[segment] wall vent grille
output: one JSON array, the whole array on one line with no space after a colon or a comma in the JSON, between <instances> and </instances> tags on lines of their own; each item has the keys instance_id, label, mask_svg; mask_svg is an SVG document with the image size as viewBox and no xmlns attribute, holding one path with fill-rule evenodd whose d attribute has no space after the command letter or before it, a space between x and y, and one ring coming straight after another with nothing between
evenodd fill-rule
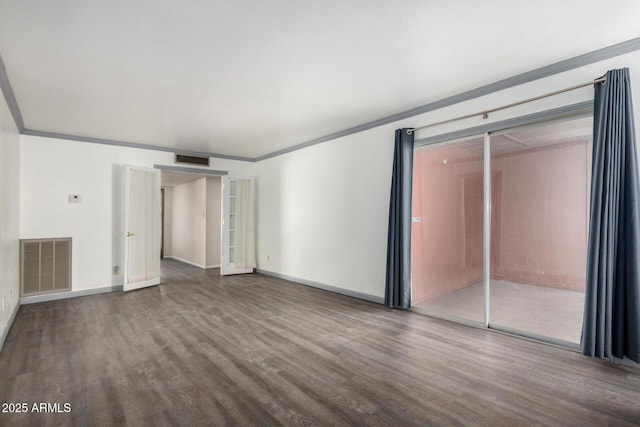
<instances>
[{"instance_id":1,"label":"wall vent grille","mask_svg":"<svg viewBox=\"0 0 640 427\"><path fill-rule=\"evenodd\" d=\"M210 157L202 157L183 155L175 153L175 157L174 162L177 163L196 165L205 166L209 166Z\"/></svg>"},{"instance_id":2,"label":"wall vent grille","mask_svg":"<svg viewBox=\"0 0 640 427\"><path fill-rule=\"evenodd\" d=\"M21 296L32 296L71 290L71 238L55 238L51 239L25 239L20 241L21 289Z\"/></svg>"}]
</instances>

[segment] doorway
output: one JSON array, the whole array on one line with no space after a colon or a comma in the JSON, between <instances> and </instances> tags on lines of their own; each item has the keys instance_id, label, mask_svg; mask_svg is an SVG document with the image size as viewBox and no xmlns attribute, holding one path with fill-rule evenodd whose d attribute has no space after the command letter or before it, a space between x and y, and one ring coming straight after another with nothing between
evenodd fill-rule
<instances>
[{"instance_id":1,"label":"doorway","mask_svg":"<svg viewBox=\"0 0 640 427\"><path fill-rule=\"evenodd\" d=\"M163 202L162 207L163 223L162 238L163 258L173 259L189 265L203 269L215 269L220 267L221 261L220 247L221 231L221 192L222 185L220 176L199 173L162 170L161 178L163 193Z\"/></svg>"}]
</instances>

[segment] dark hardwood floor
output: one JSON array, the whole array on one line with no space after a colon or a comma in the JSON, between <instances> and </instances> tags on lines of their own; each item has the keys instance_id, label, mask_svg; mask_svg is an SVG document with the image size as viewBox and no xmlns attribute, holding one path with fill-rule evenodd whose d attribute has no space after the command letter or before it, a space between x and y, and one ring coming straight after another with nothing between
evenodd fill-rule
<instances>
[{"instance_id":1,"label":"dark hardwood floor","mask_svg":"<svg viewBox=\"0 0 640 427\"><path fill-rule=\"evenodd\" d=\"M640 370L584 357L578 353L405 312L256 274L221 278L216 270L204 271L169 260L163 262L163 285L127 293L114 293L22 306L0 356L0 401L10 403L50 403L71 404L70 413L0 413L0 425L192 426L197 425L486 425L490 426L539 425L640 425Z\"/></svg>"}]
</instances>

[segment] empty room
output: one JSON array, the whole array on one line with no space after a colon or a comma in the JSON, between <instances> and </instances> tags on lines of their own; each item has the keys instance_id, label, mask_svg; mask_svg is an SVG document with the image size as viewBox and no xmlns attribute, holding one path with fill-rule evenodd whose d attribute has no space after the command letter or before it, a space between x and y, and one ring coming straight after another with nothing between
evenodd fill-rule
<instances>
[{"instance_id":1,"label":"empty room","mask_svg":"<svg viewBox=\"0 0 640 427\"><path fill-rule=\"evenodd\" d=\"M0 1L0 426L380 425L385 426L640 425L640 187L638 161L640 110L640 3L633 0L508 2L432 1L368 2L351 0L314 2L143 1Z\"/></svg>"}]
</instances>

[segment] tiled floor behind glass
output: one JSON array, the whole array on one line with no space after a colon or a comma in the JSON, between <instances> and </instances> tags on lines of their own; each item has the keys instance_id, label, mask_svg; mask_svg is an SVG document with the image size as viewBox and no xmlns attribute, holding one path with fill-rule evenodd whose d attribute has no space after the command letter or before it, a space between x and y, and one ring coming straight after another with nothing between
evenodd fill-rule
<instances>
[{"instance_id":1,"label":"tiled floor behind glass","mask_svg":"<svg viewBox=\"0 0 640 427\"><path fill-rule=\"evenodd\" d=\"M577 344L580 341L584 303L584 293L574 291L521 284L500 280L491 280L490 305L491 303L490 320L491 325L499 325ZM483 285L479 283L439 297L414 305L414 307L461 318L482 318L483 304Z\"/></svg>"}]
</instances>

